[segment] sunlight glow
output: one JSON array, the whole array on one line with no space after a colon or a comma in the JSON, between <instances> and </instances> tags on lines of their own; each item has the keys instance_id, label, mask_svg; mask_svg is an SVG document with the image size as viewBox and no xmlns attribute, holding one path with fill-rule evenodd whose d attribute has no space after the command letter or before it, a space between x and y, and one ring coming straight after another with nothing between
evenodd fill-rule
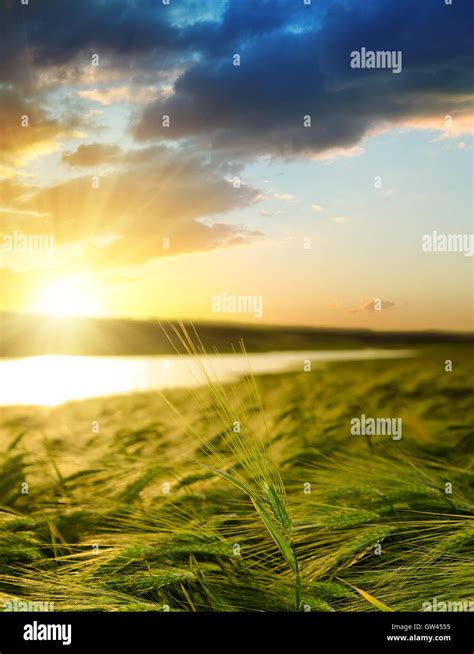
<instances>
[{"instance_id":1,"label":"sunlight glow","mask_svg":"<svg viewBox=\"0 0 474 654\"><path fill-rule=\"evenodd\" d=\"M91 281L85 278L67 278L55 280L46 286L40 289L34 303L34 311L51 315L73 316L102 315L101 303L99 301L97 289Z\"/></svg>"}]
</instances>

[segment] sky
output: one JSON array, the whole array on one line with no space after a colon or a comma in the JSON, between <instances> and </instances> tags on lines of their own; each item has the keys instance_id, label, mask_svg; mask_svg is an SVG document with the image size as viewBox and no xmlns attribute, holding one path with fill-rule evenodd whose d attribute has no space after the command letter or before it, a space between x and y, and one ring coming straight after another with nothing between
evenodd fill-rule
<instances>
[{"instance_id":1,"label":"sky","mask_svg":"<svg viewBox=\"0 0 474 654\"><path fill-rule=\"evenodd\" d=\"M400 330L425 329L473 330L472 237L473 2L465 0L269 0L0 0L0 306L1 310L115 317L208 320ZM401 66L353 68L353 53L399 53ZM446 250L435 239L459 236ZM262 312L240 298L259 299ZM424 248L428 236L434 245Z\"/></svg>"}]
</instances>

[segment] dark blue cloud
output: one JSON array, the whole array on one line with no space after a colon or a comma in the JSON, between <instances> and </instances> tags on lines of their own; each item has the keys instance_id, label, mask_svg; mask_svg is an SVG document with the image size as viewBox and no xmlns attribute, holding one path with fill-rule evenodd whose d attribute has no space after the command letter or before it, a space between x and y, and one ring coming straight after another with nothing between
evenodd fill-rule
<instances>
[{"instance_id":1,"label":"dark blue cloud","mask_svg":"<svg viewBox=\"0 0 474 654\"><path fill-rule=\"evenodd\" d=\"M472 91L472 23L474 11L473 0L454 0L451 6L440 0L315 0L307 7L302 0L229 0L224 11L217 11L210 21L208 3L199 14L199 3L189 0L190 14L185 22L176 22L174 12L157 0L34 0L26 7L13 0L3 0L0 27L0 82L10 82L34 92L38 73L51 66L81 66L95 52L105 55L108 67L122 71L128 84L157 82L166 71L179 64L184 70L175 85L173 94L146 107L134 120L132 130L138 141L183 139L244 156L266 154L318 153L334 147L352 147L379 125L423 118L439 118L440 126L447 112L456 120L472 109L468 96ZM389 70L353 70L350 66L350 53L363 47L374 50L402 50L403 70L398 76ZM241 67L231 65L234 52L241 54ZM303 116L311 115L312 128L303 128ZM162 128L162 115L170 115L170 128ZM186 0L180 0L182 17Z\"/></svg>"},{"instance_id":2,"label":"dark blue cloud","mask_svg":"<svg viewBox=\"0 0 474 654\"><path fill-rule=\"evenodd\" d=\"M19 0L3 0L4 4L0 9L0 82L32 83L39 69L51 66L59 66L79 60L89 61L93 52L112 59L116 56L123 66L127 57L132 63L135 57L140 64L140 57L153 53L158 57L164 53L173 52L177 54L182 46L179 42L179 30L170 24L166 6L151 0L32 0L29 5L21 5Z\"/></svg>"},{"instance_id":3,"label":"dark blue cloud","mask_svg":"<svg viewBox=\"0 0 474 654\"><path fill-rule=\"evenodd\" d=\"M234 1L228 1L226 9L219 20L199 22L181 31L180 40L183 47L192 47L209 56L217 56L234 51L236 47L241 47L250 42L276 32L284 33L290 30L308 28L309 24L314 23L317 16L322 16L324 3L319 3L317 13L310 7L304 6L302 2L283 0L242 0L238 2Z\"/></svg>"},{"instance_id":4,"label":"dark blue cloud","mask_svg":"<svg viewBox=\"0 0 474 654\"><path fill-rule=\"evenodd\" d=\"M262 2L256 10L251 2L231 2L219 25L203 25L188 29L180 38L202 52L201 58L176 81L174 94L147 107L133 126L138 140L177 138L203 139L215 148L245 153L265 154L318 153L334 147L351 147L379 125L429 117L439 119L440 127L446 112L460 118L473 108L466 98L472 91L472 21L474 4L467 0L457 0L451 7L438 0L424 0L423 4L409 0L326 3L307 6L289 1L276 3ZM402 73L397 75L390 70L355 70L350 67L351 52L362 49L402 51ZM231 65L234 52L241 55L241 67ZM303 128L304 115L311 115L312 129ZM163 128L161 118L165 114L170 116L170 128Z\"/></svg>"}]
</instances>

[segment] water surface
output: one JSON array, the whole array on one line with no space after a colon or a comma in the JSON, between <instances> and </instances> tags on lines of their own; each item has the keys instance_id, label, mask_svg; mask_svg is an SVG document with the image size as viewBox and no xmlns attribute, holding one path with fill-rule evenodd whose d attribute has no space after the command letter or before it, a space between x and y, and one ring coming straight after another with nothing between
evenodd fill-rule
<instances>
[{"instance_id":1,"label":"water surface","mask_svg":"<svg viewBox=\"0 0 474 654\"><path fill-rule=\"evenodd\" d=\"M48 355L19 358L7 358L0 361L0 405L29 404L52 406L71 400L79 400L93 397L189 386L204 383L195 357L172 355L166 356L110 357ZM357 350L291 351L246 354L223 354L198 357L210 372L223 382L232 381L249 372L260 374L278 373L289 370L303 370L305 359L313 362L348 361L400 358L413 355L413 350L362 349Z\"/></svg>"}]
</instances>

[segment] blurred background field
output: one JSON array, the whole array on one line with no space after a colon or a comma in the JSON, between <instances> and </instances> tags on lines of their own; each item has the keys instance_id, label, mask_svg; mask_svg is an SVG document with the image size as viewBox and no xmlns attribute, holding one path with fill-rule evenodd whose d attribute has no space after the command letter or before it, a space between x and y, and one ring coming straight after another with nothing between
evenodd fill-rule
<instances>
[{"instance_id":1,"label":"blurred background field","mask_svg":"<svg viewBox=\"0 0 474 654\"><path fill-rule=\"evenodd\" d=\"M213 387L99 398L52 407L14 406L2 408L0 423L0 601L22 600L54 602L55 610L157 611L295 611L295 576L247 494L215 472L225 459L233 470L247 479L249 471L232 446L232 426L225 416L235 415L255 441L266 439L267 455L275 462L284 486L301 586L299 610L328 611L419 610L430 599L461 601L472 599L474 572L473 376L474 358L468 344L429 344L410 359L329 363L306 372L259 376L255 381L262 405L246 379L222 388L227 408L224 416ZM403 438L396 442L388 436L355 436L350 433L350 419L361 415L403 418ZM453 360L453 372L445 372L445 360Z\"/></svg>"},{"instance_id":2,"label":"blurred background field","mask_svg":"<svg viewBox=\"0 0 474 654\"><path fill-rule=\"evenodd\" d=\"M169 354L174 352L173 346L179 346L179 339L173 338L171 344L155 320L117 319L4 312L0 312L0 354L4 357L22 357L53 354L100 356L120 356ZM243 338L247 352L256 352L359 348L368 347L398 348L421 347L431 344L448 344L451 348L457 344L473 344L474 338L471 332L415 331L376 331L368 329L326 328L287 326L271 326L264 324L235 323L235 324L212 322L198 322L199 336L207 351L232 352L237 343Z\"/></svg>"}]
</instances>

